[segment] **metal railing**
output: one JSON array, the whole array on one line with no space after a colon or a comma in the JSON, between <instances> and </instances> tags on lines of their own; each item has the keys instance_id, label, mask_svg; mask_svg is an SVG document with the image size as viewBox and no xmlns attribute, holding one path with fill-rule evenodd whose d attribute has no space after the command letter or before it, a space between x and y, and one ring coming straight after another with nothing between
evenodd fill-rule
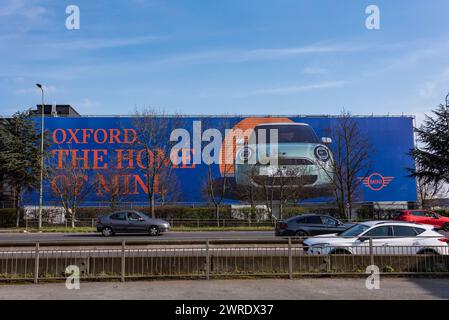
<instances>
[{"instance_id":1,"label":"metal railing","mask_svg":"<svg viewBox=\"0 0 449 320\"><path fill-rule=\"evenodd\" d=\"M184 114L178 115L174 114L160 115L156 115L157 118L243 118L254 117L258 118L287 117L310 118L338 118L345 117L344 115L320 114L312 115L314 114L275 114L277 115L269 114L224 114L203 114ZM142 117L139 115L131 114L127 115L119 114L112 115L57 115L65 118L72 118L70 117L79 118L79 117L86 118L131 118ZM401 114L389 114L384 115L381 114L377 115L372 114L360 115L351 115L351 118L400 118L404 117L411 118L415 118L415 115ZM45 117L53 117L53 116L45 114Z\"/></svg>"},{"instance_id":2,"label":"metal railing","mask_svg":"<svg viewBox=\"0 0 449 320\"><path fill-rule=\"evenodd\" d=\"M0 201L0 209L10 209L15 207L14 201Z\"/></svg>"},{"instance_id":3,"label":"metal railing","mask_svg":"<svg viewBox=\"0 0 449 320\"><path fill-rule=\"evenodd\" d=\"M403 275L410 274L449 275L449 255L447 255L447 245L426 247L408 246L393 246L387 247L375 246L371 239L362 250L349 254L356 246L339 247L340 251L325 255L307 254L299 238L269 240L194 240L190 239L178 240L121 240L109 239L104 241L4 242L0 243L0 281L32 281L36 283L42 280L63 280L67 278L66 270L67 266L77 266L80 271L80 280L117 279L121 281L128 279L151 278L184 278L203 279L253 276L294 278L295 276L314 275L365 275L368 266L377 266L381 274ZM434 254L446 250L443 254Z\"/></svg>"}]
</instances>

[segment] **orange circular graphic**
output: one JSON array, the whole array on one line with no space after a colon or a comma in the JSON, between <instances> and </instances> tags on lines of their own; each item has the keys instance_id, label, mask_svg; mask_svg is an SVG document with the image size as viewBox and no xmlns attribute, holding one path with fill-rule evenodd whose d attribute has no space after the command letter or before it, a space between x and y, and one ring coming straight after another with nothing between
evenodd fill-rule
<instances>
[{"instance_id":1,"label":"orange circular graphic","mask_svg":"<svg viewBox=\"0 0 449 320\"><path fill-rule=\"evenodd\" d=\"M234 164L236 153L236 140L245 138L245 136L241 134L250 129L254 129L258 125L268 123L294 123L291 119L284 117L250 117L244 119L237 123L225 137L224 141L223 141L220 153L220 172L221 176L234 176ZM229 150L229 152L225 151Z\"/></svg>"}]
</instances>

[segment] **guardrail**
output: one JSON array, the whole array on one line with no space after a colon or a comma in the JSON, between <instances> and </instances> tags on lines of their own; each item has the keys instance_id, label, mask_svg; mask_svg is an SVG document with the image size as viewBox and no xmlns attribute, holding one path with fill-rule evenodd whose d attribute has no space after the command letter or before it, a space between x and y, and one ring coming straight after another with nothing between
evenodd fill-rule
<instances>
[{"instance_id":1,"label":"guardrail","mask_svg":"<svg viewBox=\"0 0 449 320\"><path fill-rule=\"evenodd\" d=\"M373 245L372 239L365 245L364 250L349 254L356 246L341 247L331 254L320 255L308 254L303 246L298 238L270 240L234 240L226 239L204 240L134 240L128 241L106 240L42 242L2 242L0 250L0 281L32 281L36 283L42 280L63 280L67 278L66 269L70 265L79 268L81 280L119 279L119 280L147 278L187 278L202 279L257 276L270 277L284 277L292 279L297 276L340 275L365 275L368 266L376 266L381 274L412 274L449 275L449 254L437 255L443 247L447 250L447 246L433 246L419 252L419 246L395 246L385 247Z\"/></svg>"}]
</instances>

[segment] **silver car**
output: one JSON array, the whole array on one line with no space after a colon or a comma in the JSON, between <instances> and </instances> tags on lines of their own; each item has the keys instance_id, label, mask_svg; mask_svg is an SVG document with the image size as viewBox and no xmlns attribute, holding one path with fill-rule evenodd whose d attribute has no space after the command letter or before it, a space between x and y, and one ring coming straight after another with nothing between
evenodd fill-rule
<instances>
[{"instance_id":1,"label":"silver car","mask_svg":"<svg viewBox=\"0 0 449 320\"><path fill-rule=\"evenodd\" d=\"M96 227L98 232L101 232L105 237L112 236L119 233L143 233L148 234L151 236L157 236L170 230L170 225L167 221L160 219L153 219L141 212L130 210L123 210L107 215L98 218Z\"/></svg>"}]
</instances>

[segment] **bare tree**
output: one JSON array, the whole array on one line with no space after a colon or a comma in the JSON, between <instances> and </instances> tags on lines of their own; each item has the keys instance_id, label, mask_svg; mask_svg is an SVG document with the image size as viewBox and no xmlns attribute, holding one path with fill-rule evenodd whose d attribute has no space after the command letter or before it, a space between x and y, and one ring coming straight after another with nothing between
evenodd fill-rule
<instances>
[{"instance_id":1,"label":"bare tree","mask_svg":"<svg viewBox=\"0 0 449 320\"><path fill-rule=\"evenodd\" d=\"M212 205L214 206L215 216L217 222L217 226L220 226L220 209L224 201L227 194L230 190L230 180L229 178L234 167L233 161L227 158L226 153L222 150L215 150L213 156L216 157L219 155L219 163L213 163L211 154L204 154L204 164L207 166L205 184L203 188L204 193ZM208 120L202 120L202 127L205 129L215 129L223 133L221 138L224 137L226 142L226 134L225 136L226 129L230 129L230 123L226 120L212 122ZM230 143L224 142L225 148L233 146L234 141L230 141ZM218 174L214 172L214 168L220 169L218 170ZM203 147L208 141L202 141Z\"/></svg>"},{"instance_id":2,"label":"bare tree","mask_svg":"<svg viewBox=\"0 0 449 320\"><path fill-rule=\"evenodd\" d=\"M262 188L257 186L252 183L250 183L243 185L235 185L236 198L241 199L239 200L245 201L250 204L250 209L247 213L247 219L250 226L251 223L254 216L255 218L257 211L257 204L263 202L264 198ZM247 179L251 182L256 175L257 168L256 165L252 165L250 169L246 174Z\"/></svg>"},{"instance_id":3,"label":"bare tree","mask_svg":"<svg viewBox=\"0 0 449 320\"><path fill-rule=\"evenodd\" d=\"M444 182L426 182L424 178L418 176L416 179L417 184L418 202L420 209L427 209L432 206L432 200L442 197L447 194L447 190L445 186Z\"/></svg>"},{"instance_id":4,"label":"bare tree","mask_svg":"<svg viewBox=\"0 0 449 320\"><path fill-rule=\"evenodd\" d=\"M128 185L126 185L126 177L131 175L131 169L117 169L117 160L110 160L106 169L100 170L96 173L97 189L97 195L100 196L107 201L112 209L119 208L120 204L128 200L129 196L127 191Z\"/></svg>"},{"instance_id":5,"label":"bare tree","mask_svg":"<svg viewBox=\"0 0 449 320\"><path fill-rule=\"evenodd\" d=\"M178 200L179 192L181 187L177 176L173 167L172 166L168 167L164 167L159 176L159 194L158 199L162 205L166 205L167 201L174 202Z\"/></svg>"},{"instance_id":6,"label":"bare tree","mask_svg":"<svg viewBox=\"0 0 449 320\"><path fill-rule=\"evenodd\" d=\"M313 194L309 178L307 166L298 166L287 169L277 166L273 167L271 174L267 175L259 175L259 164L254 164L245 173L247 182L244 184L237 185L237 194L239 199L246 201L251 205L251 215L257 211L256 204L263 204L270 215L278 220L284 218L284 211L287 206L296 204L311 196Z\"/></svg>"},{"instance_id":7,"label":"bare tree","mask_svg":"<svg viewBox=\"0 0 449 320\"><path fill-rule=\"evenodd\" d=\"M329 134L332 138L333 142L333 158L330 159L330 166L325 166L319 160L317 163L328 176L332 184L336 203L340 212L347 212L348 219L352 219L351 214L353 205L360 197L360 186L362 182L361 177L367 176L371 168L371 162L370 160L373 149L368 139L360 130L359 126L350 113L343 111L335 126L329 129Z\"/></svg>"},{"instance_id":8,"label":"bare tree","mask_svg":"<svg viewBox=\"0 0 449 320\"><path fill-rule=\"evenodd\" d=\"M310 193L307 171L307 167L299 167L288 169L283 169L279 167L271 175L262 177L260 175L253 178L262 188L264 197L265 204L271 216L280 219L284 219L284 209L289 205L296 204L309 197Z\"/></svg>"},{"instance_id":9,"label":"bare tree","mask_svg":"<svg viewBox=\"0 0 449 320\"><path fill-rule=\"evenodd\" d=\"M203 190L214 207L215 215L217 223L217 226L220 226L220 209L224 201L226 193L230 187L230 182L228 176L231 166L229 165L224 165L224 171L221 177L216 177L213 173L212 169L211 164L206 164L207 170L206 184Z\"/></svg>"},{"instance_id":10,"label":"bare tree","mask_svg":"<svg viewBox=\"0 0 449 320\"><path fill-rule=\"evenodd\" d=\"M81 161L71 156L72 150L63 150L66 151L66 156L61 158L55 163L50 163L49 167L53 169L46 172L47 178L50 182L52 193L57 196L65 211L66 218L68 217L71 221L71 227L74 228L77 211L79 207L95 190L99 180L95 177L88 177L89 168Z\"/></svg>"},{"instance_id":11,"label":"bare tree","mask_svg":"<svg viewBox=\"0 0 449 320\"><path fill-rule=\"evenodd\" d=\"M143 171L146 178L145 182L152 216L155 219L155 202L158 189L159 175L173 165L170 159L170 154L173 143L170 142L170 134L179 124L179 117L175 116L168 117L163 110L159 110L152 108L145 108L140 111L136 110L132 121L137 137L134 147L140 149L142 168L138 168Z\"/></svg>"}]
</instances>

